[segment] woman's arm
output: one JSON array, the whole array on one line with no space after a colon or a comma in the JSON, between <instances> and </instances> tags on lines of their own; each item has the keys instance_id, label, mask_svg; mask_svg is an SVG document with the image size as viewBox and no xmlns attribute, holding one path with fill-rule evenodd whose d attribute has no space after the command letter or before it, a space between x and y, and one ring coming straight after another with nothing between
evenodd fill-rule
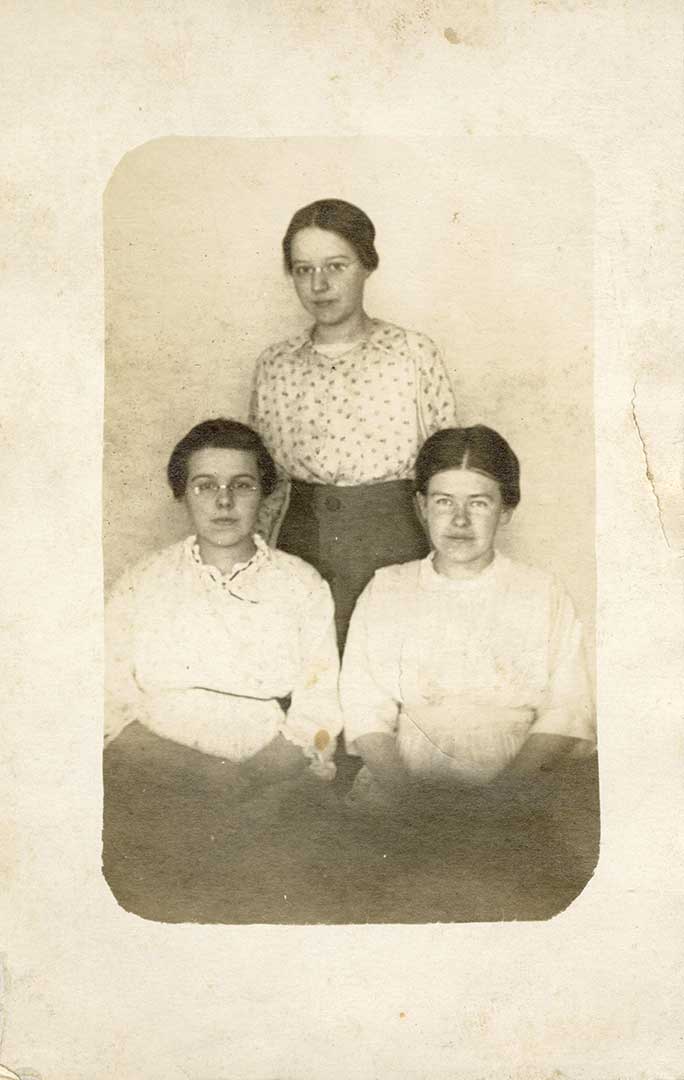
<instances>
[{"instance_id":1,"label":"woman's arm","mask_svg":"<svg viewBox=\"0 0 684 1080\"><path fill-rule=\"evenodd\" d=\"M562 735L539 733L532 733L528 738L515 758L499 775L498 780L504 782L536 776L549 770L559 763L579 746L580 740Z\"/></svg>"},{"instance_id":2,"label":"woman's arm","mask_svg":"<svg viewBox=\"0 0 684 1080\"><path fill-rule=\"evenodd\" d=\"M550 624L548 654L548 680L547 687L536 711L536 718L529 732L528 741L535 739L534 745L543 745L536 742L541 736L554 737L554 741L545 739L543 744L550 748L554 746L572 751L592 752L596 744L595 713L585 655L582 628L569 595L555 579L551 584L550 605Z\"/></svg>"},{"instance_id":3,"label":"woman's arm","mask_svg":"<svg viewBox=\"0 0 684 1080\"><path fill-rule=\"evenodd\" d=\"M344 722L345 740L349 754L361 756L369 770L386 790L399 790L409 782L409 775L397 750L396 733L399 704L385 684L381 670L381 660L372 644L376 636L371 632L373 624L381 617L375 602L376 583L374 578L358 599L350 624L345 648L340 681L340 693Z\"/></svg>"},{"instance_id":4,"label":"woman's arm","mask_svg":"<svg viewBox=\"0 0 684 1080\"><path fill-rule=\"evenodd\" d=\"M412 777L406 768L398 751L396 736L381 732L375 732L359 736L356 740L356 748L364 763L383 789L389 794L401 795L414 786Z\"/></svg>"},{"instance_id":5,"label":"woman's arm","mask_svg":"<svg viewBox=\"0 0 684 1080\"><path fill-rule=\"evenodd\" d=\"M570 598L560 584L553 581L550 600L551 620L548 657L549 677L547 689L537 710L536 718L530 729L527 739L514 759L493 783L500 785L515 785L518 780L543 776L568 757L592 751L595 745L595 717L585 659L581 627Z\"/></svg>"},{"instance_id":6,"label":"woman's arm","mask_svg":"<svg viewBox=\"0 0 684 1080\"><path fill-rule=\"evenodd\" d=\"M135 583L131 572L125 572L114 587L105 606L105 745L112 741L126 726L135 721L144 723L146 714L144 695L134 678L133 645L135 626Z\"/></svg>"},{"instance_id":7,"label":"woman's arm","mask_svg":"<svg viewBox=\"0 0 684 1080\"><path fill-rule=\"evenodd\" d=\"M457 425L457 411L455 397L447 371L442 358L437 348L429 338L421 334L416 334L409 337L416 364L418 397L417 406L421 442L438 430Z\"/></svg>"},{"instance_id":8,"label":"woman's arm","mask_svg":"<svg viewBox=\"0 0 684 1080\"><path fill-rule=\"evenodd\" d=\"M339 661L334 624L334 607L329 587L311 567L307 567L309 582L302 582L302 590L297 597L299 674L292 692L290 706L282 727L282 734L290 742L299 747L310 761L313 771L325 778L335 776L332 760L342 723L338 694Z\"/></svg>"}]
</instances>

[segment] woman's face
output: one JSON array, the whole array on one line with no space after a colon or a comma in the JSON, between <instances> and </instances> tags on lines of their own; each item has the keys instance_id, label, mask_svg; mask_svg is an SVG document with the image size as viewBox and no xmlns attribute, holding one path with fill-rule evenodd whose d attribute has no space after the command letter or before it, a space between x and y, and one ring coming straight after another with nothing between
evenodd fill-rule
<instances>
[{"instance_id":1,"label":"woman's face","mask_svg":"<svg viewBox=\"0 0 684 1080\"><path fill-rule=\"evenodd\" d=\"M312 226L302 229L295 234L291 244L292 276L297 295L305 310L311 314L317 323L327 326L338 326L363 311L364 283L371 272L362 265L354 246L336 233Z\"/></svg>"},{"instance_id":2,"label":"woman's face","mask_svg":"<svg viewBox=\"0 0 684 1080\"><path fill-rule=\"evenodd\" d=\"M513 511L503 505L499 483L489 476L469 469L450 469L439 472L430 478L426 495L418 493L418 502L435 553L435 566L438 571L453 577L470 577L482 571L493 559L495 537L500 524L508 522Z\"/></svg>"},{"instance_id":3,"label":"woman's face","mask_svg":"<svg viewBox=\"0 0 684 1080\"><path fill-rule=\"evenodd\" d=\"M206 447L191 453L188 464L188 481L185 496L185 503L198 540L206 547L223 548L235 548L238 553L250 551L262 494L256 457L253 452L233 449Z\"/></svg>"}]
</instances>

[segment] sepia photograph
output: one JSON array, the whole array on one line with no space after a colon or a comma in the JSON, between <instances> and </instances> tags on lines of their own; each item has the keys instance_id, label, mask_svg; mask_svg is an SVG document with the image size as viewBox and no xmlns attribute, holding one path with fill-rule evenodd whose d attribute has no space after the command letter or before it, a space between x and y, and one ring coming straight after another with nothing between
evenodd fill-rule
<instances>
[{"instance_id":1,"label":"sepia photograph","mask_svg":"<svg viewBox=\"0 0 684 1080\"><path fill-rule=\"evenodd\" d=\"M563 147L534 140L167 139L136 147L119 162L104 195L106 363L103 535L107 594L103 868L112 893L125 910L159 922L278 923L421 923L548 919L566 908L589 882L598 858L599 820L594 666L595 536L591 260L593 187L584 165Z\"/></svg>"},{"instance_id":2,"label":"sepia photograph","mask_svg":"<svg viewBox=\"0 0 684 1080\"><path fill-rule=\"evenodd\" d=\"M682 19L676 0L320 0L10 3L3 6L5 165L1 179L4 355L0 440L4 452L0 866L0 1075L25 1080L681 1080L684 1066L682 757L684 512L682 316Z\"/></svg>"}]
</instances>

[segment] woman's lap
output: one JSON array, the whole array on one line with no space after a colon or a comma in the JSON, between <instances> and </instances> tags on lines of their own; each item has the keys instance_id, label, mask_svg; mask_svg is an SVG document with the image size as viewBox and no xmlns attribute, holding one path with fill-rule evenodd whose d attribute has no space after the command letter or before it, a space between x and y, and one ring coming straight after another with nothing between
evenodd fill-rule
<instances>
[{"instance_id":1,"label":"woman's lap","mask_svg":"<svg viewBox=\"0 0 684 1080\"><path fill-rule=\"evenodd\" d=\"M568 904L586 882L574 850L544 798L517 819L457 804L417 808L415 814L368 814L347 809L329 784L307 775L273 785L246 796L226 782L220 763L199 761L183 747L155 746L155 736L132 732L117 749L117 739L105 751L104 868L113 891L125 908L160 921L258 922L419 922L548 917ZM563 807L573 800L564 794Z\"/></svg>"},{"instance_id":2,"label":"woman's lap","mask_svg":"<svg viewBox=\"0 0 684 1080\"><path fill-rule=\"evenodd\" d=\"M301 814L316 818L329 795L330 785L307 774L254 788L243 783L239 768L164 740L143 729L123 734L104 751L104 870L113 892L125 908L158 920L243 921L287 921L287 894L302 894L309 863L298 851L296 837L303 831ZM320 823L312 831L316 845L331 840Z\"/></svg>"}]
</instances>

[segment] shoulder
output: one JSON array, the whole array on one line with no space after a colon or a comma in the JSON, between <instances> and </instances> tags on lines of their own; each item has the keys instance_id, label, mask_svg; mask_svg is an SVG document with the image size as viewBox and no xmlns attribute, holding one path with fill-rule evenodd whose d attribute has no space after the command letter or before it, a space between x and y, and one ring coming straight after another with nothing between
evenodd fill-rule
<instances>
[{"instance_id":1,"label":"shoulder","mask_svg":"<svg viewBox=\"0 0 684 1080\"><path fill-rule=\"evenodd\" d=\"M429 354L438 352L436 346L430 337L423 333L394 324L383 320L375 319L372 335L372 341L388 348L408 347L413 350Z\"/></svg>"},{"instance_id":2,"label":"shoulder","mask_svg":"<svg viewBox=\"0 0 684 1080\"><path fill-rule=\"evenodd\" d=\"M315 595L324 596L330 593L329 587L323 578L313 566L297 556L277 549L270 549L269 557L271 569L277 576L282 584L291 592L303 597Z\"/></svg>"},{"instance_id":3,"label":"shoulder","mask_svg":"<svg viewBox=\"0 0 684 1080\"><path fill-rule=\"evenodd\" d=\"M136 593L141 590L152 587L159 581L166 581L179 570L183 564L187 540L183 539L149 554L127 567L115 583L109 596L120 596L124 594Z\"/></svg>"},{"instance_id":4,"label":"shoulder","mask_svg":"<svg viewBox=\"0 0 684 1080\"><path fill-rule=\"evenodd\" d=\"M497 551L496 573L501 583L506 585L508 589L524 595L535 596L548 596L554 587L556 580L552 574L540 568L521 561L515 560Z\"/></svg>"},{"instance_id":5,"label":"shoulder","mask_svg":"<svg viewBox=\"0 0 684 1080\"><path fill-rule=\"evenodd\" d=\"M376 570L365 591L368 595L369 600L374 601L391 596L400 597L408 592L413 592L418 586L421 568L424 560L416 560L408 562L390 565Z\"/></svg>"},{"instance_id":6,"label":"shoulder","mask_svg":"<svg viewBox=\"0 0 684 1080\"><path fill-rule=\"evenodd\" d=\"M259 356L257 362L258 369L263 370L268 368L280 361L291 358L294 355L304 346L309 339L309 333L306 331L291 336L267 347Z\"/></svg>"},{"instance_id":7,"label":"shoulder","mask_svg":"<svg viewBox=\"0 0 684 1080\"><path fill-rule=\"evenodd\" d=\"M555 574L535 566L509 558L499 553L497 557L499 562L499 573L510 589L519 597L526 598L531 602L543 602L556 609L563 605L572 606L572 601L563 583Z\"/></svg>"}]
</instances>

